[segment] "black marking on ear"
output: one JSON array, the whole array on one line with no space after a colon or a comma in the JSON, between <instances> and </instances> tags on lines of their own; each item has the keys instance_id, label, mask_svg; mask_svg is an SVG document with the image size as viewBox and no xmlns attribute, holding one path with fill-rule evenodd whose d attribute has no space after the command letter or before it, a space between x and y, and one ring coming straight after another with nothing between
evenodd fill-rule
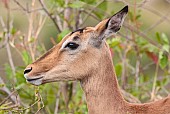
<instances>
[{"instance_id":1,"label":"black marking on ear","mask_svg":"<svg viewBox=\"0 0 170 114\"><path fill-rule=\"evenodd\" d=\"M128 11L128 5L126 6L121 10L115 14L110 18L109 19L106 24L105 27L106 29L108 26L109 22L111 19L113 17L121 12L123 13L127 13Z\"/></svg>"},{"instance_id":2,"label":"black marking on ear","mask_svg":"<svg viewBox=\"0 0 170 114\"><path fill-rule=\"evenodd\" d=\"M115 27L114 25L113 27L108 30L110 30L116 32L120 30L121 26Z\"/></svg>"},{"instance_id":3,"label":"black marking on ear","mask_svg":"<svg viewBox=\"0 0 170 114\"><path fill-rule=\"evenodd\" d=\"M76 32L84 33L83 32L83 30L86 28L81 28L83 29L78 29L72 32L71 35Z\"/></svg>"},{"instance_id":4,"label":"black marking on ear","mask_svg":"<svg viewBox=\"0 0 170 114\"><path fill-rule=\"evenodd\" d=\"M107 21L107 22L105 26L105 30L108 26L109 22L111 18Z\"/></svg>"},{"instance_id":5,"label":"black marking on ear","mask_svg":"<svg viewBox=\"0 0 170 114\"><path fill-rule=\"evenodd\" d=\"M126 12L127 14L128 10L128 5L124 7L120 12Z\"/></svg>"}]
</instances>

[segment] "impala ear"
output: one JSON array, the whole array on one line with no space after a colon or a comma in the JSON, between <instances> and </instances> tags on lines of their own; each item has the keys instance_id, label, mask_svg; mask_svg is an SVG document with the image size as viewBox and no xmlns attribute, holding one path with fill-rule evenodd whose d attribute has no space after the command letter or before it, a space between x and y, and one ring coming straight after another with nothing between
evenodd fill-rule
<instances>
[{"instance_id":1,"label":"impala ear","mask_svg":"<svg viewBox=\"0 0 170 114\"><path fill-rule=\"evenodd\" d=\"M110 18L102 21L97 25L96 24L95 29L98 33L99 35L98 39L99 37L99 41L100 41L114 34L120 30L120 26L121 27L126 15L128 12L128 6L125 6L122 10L117 13Z\"/></svg>"}]
</instances>

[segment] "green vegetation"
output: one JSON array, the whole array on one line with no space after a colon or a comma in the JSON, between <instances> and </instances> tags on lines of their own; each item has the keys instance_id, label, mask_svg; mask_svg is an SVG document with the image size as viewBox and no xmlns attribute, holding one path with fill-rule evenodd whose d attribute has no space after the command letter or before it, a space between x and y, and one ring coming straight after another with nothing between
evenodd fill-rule
<instances>
[{"instance_id":1,"label":"green vegetation","mask_svg":"<svg viewBox=\"0 0 170 114\"><path fill-rule=\"evenodd\" d=\"M156 0L152 2L140 0L129 0L129 2L125 2L126 0L101 0L39 0L23 1L15 0L7 1L9 0L0 1L0 82L0 114L5 114L9 112L19 114L32 114L34 113L49 114L57 113L62 114L87 114L87 108L84 94L78 82L67 82L69 83L58 82L42 85L38 87L28 84L23 76L23 72L26 66L31 63L47 51L47 49L58 43L66 34L79 28L82 28L86 26L94 26L103 19L111 16L127 4L130 6L130 10L123 27L116 37L108 38L107 42L109 43L117 76L121 87L124 91L123 94L126 99L131 102L145 102L154 101L166 96L169 94L168 84L170 84L170 45L168 29L169 19L168 14L161 13L161 10L155 10L163 7L169 7L165 1L159 2ZM160 7L157 6L158 3Z\"/></svg>"}]
</instances>

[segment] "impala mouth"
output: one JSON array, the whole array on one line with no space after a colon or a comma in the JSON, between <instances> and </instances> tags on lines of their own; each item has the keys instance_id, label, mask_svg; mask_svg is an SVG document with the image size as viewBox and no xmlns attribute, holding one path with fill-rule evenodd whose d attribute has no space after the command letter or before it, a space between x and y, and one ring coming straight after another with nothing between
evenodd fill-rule
<instances>
[{"instance_id":1,"label":"impala mouth","mask_svg":"<svg viewBox=\"0 0 170 114\"><path fill-rule=\"evenodd\" d=\"M37 77L39 78L34 78L26 79L28 82L38 80L44 77Z\"/></svg>"},{"instance_id":2,"label":"impala mouth","mask_svg":"<svg viewBox=\"0 0 170 114\"><path fill-rule=\"evenodd\" d=\"M37 85L37 86L42 84L42 82L43 76L41 76L34 78L28 78L26 75L25 77L27 82L33 84L33 85Z\"/></svg>"}]
</instances>

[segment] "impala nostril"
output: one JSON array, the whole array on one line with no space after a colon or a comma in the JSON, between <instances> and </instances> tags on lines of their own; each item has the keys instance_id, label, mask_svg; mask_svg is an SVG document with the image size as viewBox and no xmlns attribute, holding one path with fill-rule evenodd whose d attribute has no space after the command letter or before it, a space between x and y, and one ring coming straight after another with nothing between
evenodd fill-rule
<instances>
[{"instance_id":1,"label":"impala nostril","mask_svg":"<svg viewBox=\"0 0 170 114\"><path fill-rule=\"evenodd\" d=\"M25 74L29 73L32 69L32 67L28 68L24 70L24 74Z\"/></svg>"}]
</instances>

